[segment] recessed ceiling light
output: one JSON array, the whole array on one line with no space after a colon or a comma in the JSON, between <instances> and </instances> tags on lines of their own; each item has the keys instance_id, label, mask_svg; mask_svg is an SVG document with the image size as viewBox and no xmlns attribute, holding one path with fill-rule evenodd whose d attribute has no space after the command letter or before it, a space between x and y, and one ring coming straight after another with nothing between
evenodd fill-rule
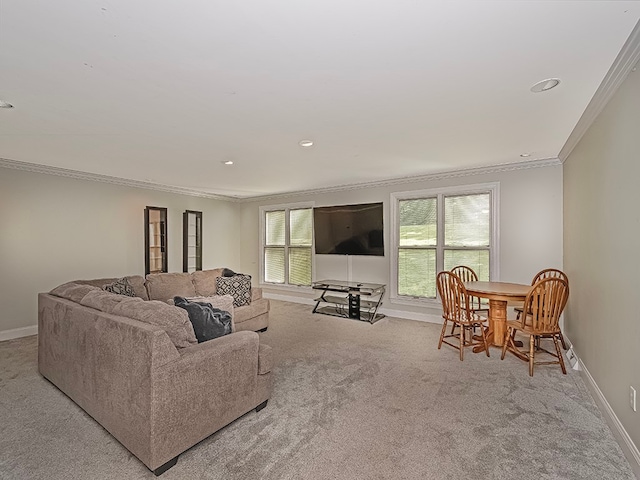
<instances>
[{"instance_id":1,"label":"recessed ceiling light","mask_svg":"<svg viewBox=\"0 0 640 480\"><path fill-rule=\"evenodd\" d=\"M520 156L526 158L526 157L530 157L531 154L529 153L521 153Z\"/></svg>"},{"instance_id":2,"label":"recessed ceiling light","mask_svg":"<svg viewBox=\"0 0 640 480\"><path fill-rule=\"evenodd\" d=\"M224 160L226 161L221 161L222 164L227 165L232 165L235 163L231 160Z\"/></svg>"},{"instance_id":3,"label":"recessed ceiling light","mask_svg":"<svg viewBox=\"0 0 640 480\"><path fill-rule=\"evenodd\" d=\"M14 108L13 105L7 102L0 100L0 108L8 108L6 109Z\"/></svg>"},{"instance_id":4,"label":"recessed ceiling light","mask_svg":"<svg viewBox=\"0 0 640 480\"><path fill-rule=\"evenodd\" d=\"M305 147L309 147L313 146L313 141L309 140L301 140L299 143L300 146Z\"/></svg>"},{"instance_id":5,"label":"recessed ceiling light","mask_svg":"<svg viewBox=\"0 0 640 480\"><path fill-rule=\"evenodd\" d=\"M543 80L535 84L531 88L531 92L537 93L544 92L554 88L559 85L561 79L555 78L551 78L549 79Z\"/></svg>"}]
</instances>

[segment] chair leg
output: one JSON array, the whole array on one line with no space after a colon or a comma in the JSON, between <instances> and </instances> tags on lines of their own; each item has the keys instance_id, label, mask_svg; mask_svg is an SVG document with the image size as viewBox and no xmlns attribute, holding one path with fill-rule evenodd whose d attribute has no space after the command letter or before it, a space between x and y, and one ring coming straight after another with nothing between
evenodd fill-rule
<instances>
[{"instance_id":1,"label":"chair leg","mask_svg":"<svg viewBox=\"0 0 640 480\"><path fill-rule=\"evenodd\" d=\"M446 330L447 325L447 321L445 318L441 332L440 339L439 337L438 349L441 349L441 347ZM454 324L455 326L455 323Z\"/></svg>"},{"instance_id":2,"label":"chair leg","mask_svg":"<svg viewBox=\"0 0 640 480\"><path fill-rule=\"evenodd\" d=\"M510 346L512 342L512 340L515 334L515 330L510 327L508 327L503 344L501 355L501 360L504 360L505 356L508 346Z\"/></svg>"},{"instance_id":3,"label":"chair leg","mask_svg":"<svg viewBox=\"0 0 640 480\"><path fill-rule=\"evenodd\" d=\"M562 344L563 349L566 350L568 349L563 335L561 331L559 334L559 337Z\"/></svg>"},{"instance_id":4,"label":"chair leg","mask_svg":"<svg viewBox=\"0 0 640 480\"><path fill-rule=\"evenodd\" d=\"M566 370L563 358L558 341L558 339L556 335L554 335L553 338L557 354L559 361L563 374L567 375L566 374Z\"/></svg>"},{"instance_id":5,"label":"chair leg","mask_svg":"<svg viewBox=\"0 0 640 480\"><path fill-rule=\"evenodd\" d=\"M535 340L535 335L530 335L529 356L529 375L533 377L534 363Z\"/></svg>"},{"instance_id":6,"label":"chair leg","mask_svg":"<svg viewBox=\"0 0 640 480\"><path fill-rule=\"evenodd\" d=\"M490 357L489 346L487 342L485 330L482 325L480 325L480 329L483 342L487 358L488 357ZM475 324L474 326L474 332L475 330Z\"/></svg>"},{"instance_id":7,"label":"chair leg","mask_svg":"<svg viewBox=\"0 0 640 480\"><path fill-rule=\"evenodd\" d=\"M460 341L460 361L463 361L464 344L465 330L464 326L460 324L460 337L459 335Z\"/></svg>"}]
</instances>

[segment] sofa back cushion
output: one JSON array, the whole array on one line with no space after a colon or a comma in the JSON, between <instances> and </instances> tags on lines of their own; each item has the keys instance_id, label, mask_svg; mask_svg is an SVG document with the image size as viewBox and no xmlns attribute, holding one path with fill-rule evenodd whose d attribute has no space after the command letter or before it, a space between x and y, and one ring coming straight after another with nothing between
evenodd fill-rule
<instances>
[{"instance_id":1,"label":"sofa back cushion","mask_svg":"<svg viewBox=\"0 0 640 480\"><path fill-rule=\"evenodd\" d=\"M196 291L196 295L201 296L211 296L216 295L216 279L222 275L224 269L219 268L208 270L196 271L191 274Z\"/></svg>"},{"instance_id":2,"label":"sofa back cushion","mask_svg":"<svg viewBox=\"0 0 640 480\"><path fill-rule=\"evenodd\" d=\"M86 294L81 301L82 305L115 315L131 318L149 324L161 327L167 334L176 347L184 348L198 343L193 328L186 311L159 301L145 301L138 297L131 297L109 293L99 289L95 289Z\"/></svg>"},{"instance_id":3,"label":"sofa back cushion","mask_svg":"<svg viewBox=\"0 0 640 480\"><path fill-rule=\"evenodd\" d=\"M73 282L68 282L55 288L49 292L52 295L63 298L78 303L91 291L100 290L99 287L85 284L80 284Z\"/></svg>"},{"instance_id":4,"label":"sofa back cushion","mask_svg":"<svg viewBox=\"0 0 640 480\"><path fill-rule=\"evenodd\" d=\"M98 289L96 289L88 293L79 303L84 306L98 310L107 313L112 313L113 309L123 301L128 298L136 299L135 302L142 302L143 300L136 297L129 297L112 293Z\"/></svg>"},{"instance_id":5,"label":"sofa back cushion","mask_svg":"<svg viewBox=\"0 0 640 480\"><path fill-rule=\"evenodd\" d=\"M149 300L149 299L145 285L145 278L139 275L124 276L133 289L136 297L142 298L144 300ZM89 285L102 288L106 285L111 284L119 280L119 278L101 278L103 279L87 280L77 280L72 283L83 285Z\"/></svg>"},{"instance_id":6,"label":"sofa back cushion","mask_svg":"<svg viewBox=\"0 0 640 480\"><path fill-rule=\"evenodd\" d=\"M148 296L150 300L158 300L164 302L176 296L187 297L191 297L196 296L196 290L192 279L192 275L188 273L157 273L146 275L146 285Z\"/></svg>"}]
</instances>

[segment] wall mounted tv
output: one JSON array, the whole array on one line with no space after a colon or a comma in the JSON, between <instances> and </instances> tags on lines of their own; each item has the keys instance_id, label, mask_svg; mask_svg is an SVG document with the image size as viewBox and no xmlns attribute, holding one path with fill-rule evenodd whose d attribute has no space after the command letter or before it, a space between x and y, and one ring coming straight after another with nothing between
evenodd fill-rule
<instances>
[{"instance_id":1,"label":"wall mounted tv","mask_svg":"<svg viewBox=\"0 0 640 480\"><path fill-rule=\"evenodd\" d=\"M384 256L383 202L362 204L319 207L313 208L315 250L316 254L367 255Z\"/></svg>"}]
</instances>

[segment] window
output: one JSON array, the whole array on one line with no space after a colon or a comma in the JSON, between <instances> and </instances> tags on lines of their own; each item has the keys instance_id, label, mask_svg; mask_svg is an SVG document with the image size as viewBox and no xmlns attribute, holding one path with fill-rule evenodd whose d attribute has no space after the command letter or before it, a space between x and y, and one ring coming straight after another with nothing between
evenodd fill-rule
<instances>
[{"instance_id":1,"label":"window","mask_svg":"<svg viewBox=\"0 0 640 480\"><path fill-rule=\"evenodd\" d=\"M398 193L392 195L392 223L394 230L392 237L394 257L392 261L392 299L434 299L436 295L436 276L439 271L448 270L458 265L467 265L475 270L480 280L489 280L496 260L493 252L496 248L495 235L497 220L495 204L498 186L494 184L467 188Z\"/></svg>"},{"instance_id":2,"label":"window","mask_svg":"<svg viewBox=\"0 0 640 480\"><path fill-rule=\"evenodd\" d=\"M308 207L300 208L289 207L281 208L270 210L262 209L263 227L263 240L262 277L264 282L287 285L311 285L312 273L312 223L313 219L312 208Z\"/></svg>"}]
</instances>

